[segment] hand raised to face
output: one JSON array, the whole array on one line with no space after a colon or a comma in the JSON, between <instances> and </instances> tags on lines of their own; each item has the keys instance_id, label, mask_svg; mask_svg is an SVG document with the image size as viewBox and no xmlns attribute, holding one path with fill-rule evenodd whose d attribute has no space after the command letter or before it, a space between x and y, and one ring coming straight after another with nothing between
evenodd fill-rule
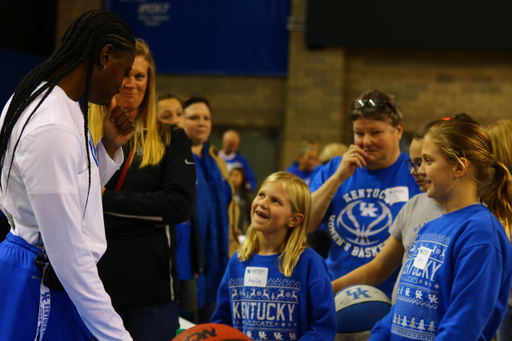
<instances>
[{"instance_id":1,"label":"hand raised to face","mask_svg":"<svg viewBox=\"0 0 512 341\"><path fill-rule=\"evenodd\" d=\"M135 121L131 115L125 110L117 106L115 98L112 98L106 114L103 119L103 127L104 129L102 141L108 153L112 156L109 149L112 148L114 153L120 147L130 140L136 130L136 126Z\"/></svg>"},{"instance_id":2,"label":"hand raised to face","mask_svg":"<svg viewBox=\"0 0 512 341\"><path fill-rule=\"evenodd\" d=\"M366 161L365 159L367 156L366 152L358 146L353 144L349 146L349 147L346 153L344 154L336 172L337 176L345 180L354 174L356 167L360 169L364 166L366 166Z\"/></svg>"}]
</instances>

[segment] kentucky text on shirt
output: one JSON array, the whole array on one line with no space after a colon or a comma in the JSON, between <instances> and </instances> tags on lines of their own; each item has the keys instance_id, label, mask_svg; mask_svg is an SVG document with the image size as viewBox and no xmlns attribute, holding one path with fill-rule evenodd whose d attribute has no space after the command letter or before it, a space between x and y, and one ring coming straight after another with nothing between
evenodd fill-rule
<instances>
[{"instance_id":1,"label":"kentucky text on shirt","mask_svg":"<svg viewBox=\"0 0 512 341\"><path fill-rule=\"evenodd\" d=\"M416 268L418 267L413 266L414 260L415 262L415 257L409 257L406 262L403 272L402 276L405 275L410 275L414 276L416 280L422 278L433 282L435 274L442 264L443 263L436 259L429 259L424 269Z\"/></svg>"},{"instance_id":2,"label":"kentucky text on shirt","mask_svg":"<svg viewBox=\"0 0 512 341\"><path fill-rule=\"evenodd\" d=\"M244 301L240 302L232 302L233 319L249 319L253 321L245 321L253 326L256 326L257 320L263 321L269 325L266 327L273 327L274 325L273 321L293 322L293 313L297 304L265 302L249 302ZM259 326L265 326L264 324Z\"/></svg>"},{"instance_id":3,"label":"kentucky text on shirt","mask_svg":"<svg viewBox=\"0 0 512 341\"><path fill-rule=\"evenodd\" d=\"M371 188L352 190L350 192L343 195L344 200L348 203L352 201L357 199L372 198L383 200L388 204L391 205L398 202L407 202L409 199L409 191L408 187L404 186L398 186L382 190L378 188L373 189Z\"/></svg>"}]
</instances>

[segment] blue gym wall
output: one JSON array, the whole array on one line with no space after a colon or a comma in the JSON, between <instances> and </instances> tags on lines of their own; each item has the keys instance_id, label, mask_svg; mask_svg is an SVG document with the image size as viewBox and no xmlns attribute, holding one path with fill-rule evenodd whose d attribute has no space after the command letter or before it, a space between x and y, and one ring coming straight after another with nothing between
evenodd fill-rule
<instances>
[{"instance_id":1,"label":"blue gym wall","mask_svg":"<svg viewBox=\"0 0 512 341\"><path fill-rule=\"evenodd\" d=\"M287 75L289 36L286 25L290 14L291 0L153 0L149 2L142 0L105 0L105 8L119 14L131 27L135 37L143 38L149 45L155 60L158 73L217 75L238 75L283 76Z\"/></svg>"}]
</instances>

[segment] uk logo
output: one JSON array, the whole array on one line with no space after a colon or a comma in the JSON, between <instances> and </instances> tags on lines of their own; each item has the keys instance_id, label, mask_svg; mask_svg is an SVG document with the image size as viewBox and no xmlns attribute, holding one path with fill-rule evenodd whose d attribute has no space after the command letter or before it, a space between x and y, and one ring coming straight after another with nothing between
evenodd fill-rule
<instances>
[{"instance_id":1,"label":"uk logo","mask_svg":"<svg viewBox=\"0 0 512 341\"><path fill-rule=\"evenodd\" d=\"M375 207L374 208L375 204L373 203L368 204L368 207L364 202L360 204L361 216L377 217L377 215L375 212L379 209Z\"/></svg>"},{"instance_id":2,"label":"uk logo","mask_svg":"<svg viewBox=\"0 0 512 341\"><path fill-rule=\"evenodd\" d=\"M363 290L361 287L357 288L357 291L353 291L352 289L346 291L348 296L353 296L354 298L354 300L356 300L360 298L360 296L367 298L372 297L366 293L368 293L368 290Z\"/></svg>"},{"instance_id":3,"label":"uk logo","mask_svg":"<svg viewBox=\"0 0 512 341\"><path fill-rule=\"evenodd\" d=\"M49 300L50 298L50 293L48 292L46 292L42 294L42 301L46 301L45 302Z\"/></svg>"},{"instance_id":4,"label":"uk logo","mask_svg":"<svg viewBox=\"0 0 512 341\"><path fill-rule=\"evenodd\" d=\"M343 237L354 244L365 246L370 246L379 243L379 240L371 240L373 236L389 229L393 220L392 214L389 208L382 202L372 203L367 203L362 200L358 200L350 203L341 211L336 221L337 229L345 229L353 237Z\"/></svg>"}]
</instances>

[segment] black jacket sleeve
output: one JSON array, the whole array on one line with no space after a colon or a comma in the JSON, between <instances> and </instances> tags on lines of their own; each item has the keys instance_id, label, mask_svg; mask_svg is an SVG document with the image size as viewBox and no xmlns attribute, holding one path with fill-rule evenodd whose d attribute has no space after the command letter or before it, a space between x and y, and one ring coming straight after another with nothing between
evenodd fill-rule
<instances>
[{"instance_id":1,"label":"black jacket sleeve","mask_svg":"<svg viewBox=\"0 0 512 341\"><path fill-rule=\"evenodd\" d=\"M116 173L107 185L103 197L104 212L107 214L111 213L129 220L136 219L139 223L143 220L151 221L155 224L165 224L174 225L188 220L191 216L195 200L196 177L194 161L191 151L191 142L181 128L172 128L171 143L166 149L165 153L159 165L139 168L138 163L132 162L120 191L114 191L121 171L124 165Z\"/></svg>"}]
</instances>

